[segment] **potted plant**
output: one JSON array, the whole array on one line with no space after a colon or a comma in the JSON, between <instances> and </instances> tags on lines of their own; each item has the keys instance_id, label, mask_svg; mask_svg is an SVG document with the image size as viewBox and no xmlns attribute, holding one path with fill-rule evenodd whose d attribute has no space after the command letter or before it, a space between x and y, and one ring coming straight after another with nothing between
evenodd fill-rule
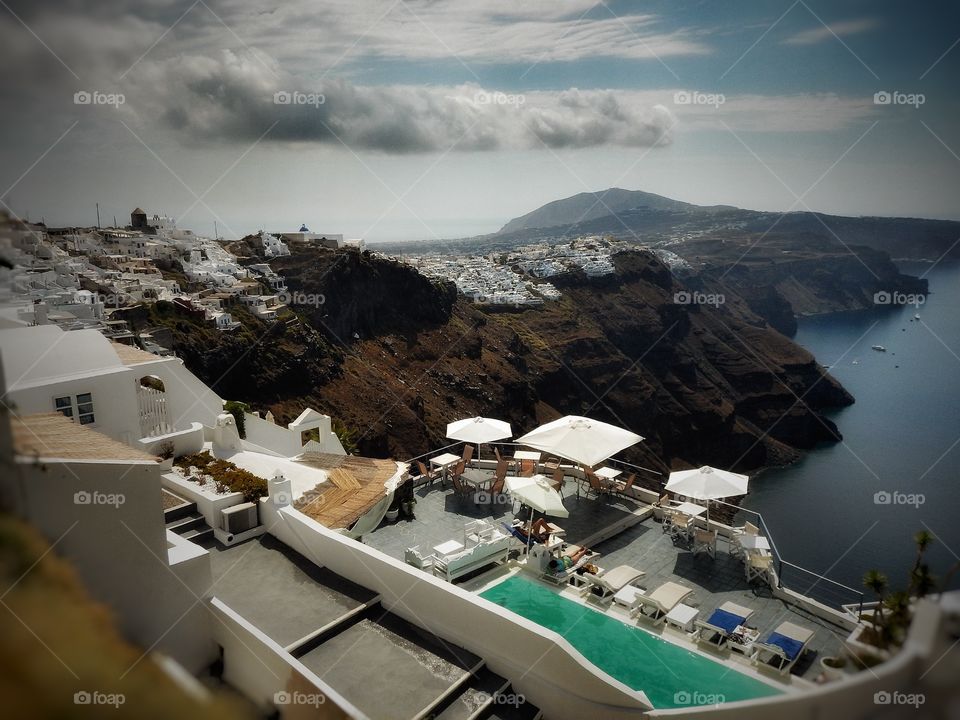
<instances>
[{"instance_id":1,"label":"potted plant","mask_svg":"<svg viewBox=\"0 0 960 720\"><path fill-rule=\"evenodd\" d=\"M844 674L844 670L848 663L846 656L841 655L837 656L826 656L821 658L820 662L824 677L828 681L838 680L842 678Z\"/></svg>"}]
</instances>

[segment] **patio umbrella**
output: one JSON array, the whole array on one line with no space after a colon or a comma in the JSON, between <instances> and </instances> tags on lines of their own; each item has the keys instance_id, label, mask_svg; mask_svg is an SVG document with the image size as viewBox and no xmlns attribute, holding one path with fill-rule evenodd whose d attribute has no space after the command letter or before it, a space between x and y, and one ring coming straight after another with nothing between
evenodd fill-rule
<instances>
[{"instance_id":1,"label":"patio umbrella","mask_svg":"<svg viewBox=\"0 0 960 720\"><path fill-rule=\"evenodd\" d=\"M749 480L748 476L714 468L709 466L704 466L696 469L672 472L664 489L696 499L707 500L707 521L709 524L709 500L743 495L747 493Z\"/></svg>"},{"instance_id":2,"label":"patio umbrella","mask_svg":"<svg viewBox=\"0 0 960 720\"><path fill-rule=\"evenodd\" d=\"M455 421L447 425L447 438L467 442L472 442L478 444L478 460L479 458L479 445L510 437L513 433L510 424L504 421L485 417L476 417Z\"/></svg>"},{"instance_id":3,"label":"patio umbrella","mask_svg":"<svg viewBox=\"0 0 960 720\"><path fill-rule=\"evenodd\" d=\"M590 467L595 466L618 452L643 440L641 436L629 431L607 423L580 416L567 416L543 425L517 439L517 443L545 451Z\"/></svg>"},{"instance_id":4,"label":"patio umbrella","mask_svg":"<svg viewBox=\"0 0 960 720\"><path fill-rule=\"evenodd\" d=\"M505 485L507 490L514 499L519 501L531 508L530 517L531 531L534 511L539 511L546 515L565 518L569 516L567 509L563 505L561 496L550 484L548 479L542 475L536 475L529 477L505 477ZM528 534L527 543L527 549L529 552L530 540L530 534Z\"/></svg>"}]
</instances>

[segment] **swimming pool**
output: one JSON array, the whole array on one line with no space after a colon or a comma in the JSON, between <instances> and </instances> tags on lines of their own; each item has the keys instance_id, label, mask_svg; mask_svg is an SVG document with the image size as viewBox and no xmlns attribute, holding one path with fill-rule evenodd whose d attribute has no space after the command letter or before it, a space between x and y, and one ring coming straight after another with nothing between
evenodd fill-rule
<instances>
[{"instance_id":1,"label":"swimming pool","mask_svg":"<svg viewBox=\"0 0 960 720\"><path fill-rule=\"evenodd\" d=\"M643 691L655 708L664 709L768 697L781 694L776 688L693 652L564 597L532 580L516 575L480 593L485 598L561 635L594 665L633 689Z\"/></svg>"}]
</instances>

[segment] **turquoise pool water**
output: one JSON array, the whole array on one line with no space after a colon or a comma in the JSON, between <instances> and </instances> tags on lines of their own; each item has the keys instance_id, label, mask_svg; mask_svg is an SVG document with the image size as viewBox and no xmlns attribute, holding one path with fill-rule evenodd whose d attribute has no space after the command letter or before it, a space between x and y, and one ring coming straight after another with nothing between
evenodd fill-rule
<instances>
[{"instance_id":1,"label":"turquoise pool water","mask_svg":"<svg viewBox=\"0 0 960 720\"><path fill-rule=\"evenodd\" d=\"M483 592L481 596L561 635L593 664L631 688L643 691L655 708L661 709L753 699L781 694L777 689L711 660L561 596L536 582L516 575Z\"/></svg>"}]
</instances>

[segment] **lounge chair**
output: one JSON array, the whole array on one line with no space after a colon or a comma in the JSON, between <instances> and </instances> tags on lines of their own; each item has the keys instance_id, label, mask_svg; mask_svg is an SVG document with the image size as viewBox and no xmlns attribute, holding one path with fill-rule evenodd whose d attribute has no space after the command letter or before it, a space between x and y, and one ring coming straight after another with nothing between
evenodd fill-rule
<instances>
[{"instance_id":1,"label":"lounge chair","mask_svg":"<svg viewBox=\"0 0 960 720\"><path fill-rule=\"evenodd\" d=\"M599 557L599 553L592 551L588 551L578 562L558 572L552 570L545 565L541 573L541 577L547 581L559 585L566 585L581 567ZM542 546L538 552L546 552L548 557L553 557L555 553L561 556L565 555L571 557L581 550L581 547L577 545L564 545L560 551L552 553ZM531 553L535 552L531 549Z\"/></svg>"},{"instance_id":2,"label":"lounge chair","mask_svg":"<svg viewBox=\"0 0 960 720\"><path fill-rule=\"evenodd\" d=\"M697 642L721 648L727 641L736 628L745 624L754 611L749 608L727 601L717 608L706 621L695 620Z\"/></svg>"},{"instance_id":3,"label":"lounge chair","mask_svg":"<svg viewBox=\"0 0 960 720\"><path fill-rule=\"evenodd\" d=\"M621 565L608 571L604 571L599 574L583 573L582 577L586 580L587 584L584 589L584 593L589 599L604 602L611 600L616 593L626 586L632 584L644 576L645 572L627 565Z\"/></svg>"},{"instance_id":4,"label":"lounge chair","mask_svg":"<svg viewBox=\"0 0 960 720\"><path fill-rule=\"evenodd\" d=\"M780 674L785 675L789 673L793 666L808 648L807 647L815 632L789 622L783 622L763 641L754 642L754 653L751 659L757 665L775 668Z\"/></svg>"},{"instance_id":5,"label":"lounge chair","mask_svg":"<svg viewBox=\"0 0 960 720\"><path fill-rule=\"evenodd\" d=\"M642 617L657 623L661 623L669 612L677 605L690 597L693 593L692 589L671 581L668 581L648 594L636 597L637 606L631 613L631 617Z\"/></svg>"}]
</instances>

